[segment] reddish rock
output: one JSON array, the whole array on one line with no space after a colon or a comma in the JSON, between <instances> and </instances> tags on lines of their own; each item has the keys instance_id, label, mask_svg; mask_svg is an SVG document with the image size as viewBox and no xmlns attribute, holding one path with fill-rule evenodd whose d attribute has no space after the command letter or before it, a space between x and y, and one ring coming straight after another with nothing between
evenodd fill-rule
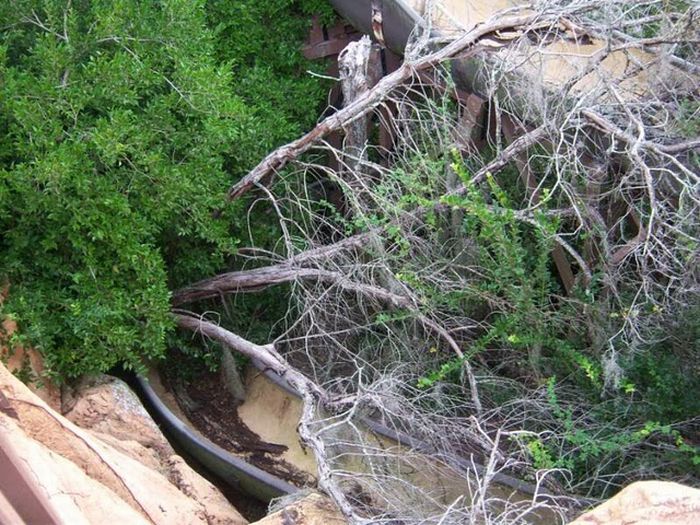
<instances>
[{"instance_id":1,"label":"reddish rock","mask_svg":"<svg viewBox=\"0 0 700 525\"><path fill-rule=\"evenodd\" d=\"M346 525L348 522L329 498L317 493L310 493L304 497L286 505L280 510L275 512L256 522L250 525Z\"/></svg>"},{"instance_id":2,"label":"reddish rock","mask_svg":"<svg viewBox=\"0 0 700 525\"><path fill-rule=\"evenodd\" d=\"M13 490L12 497L0 498L0 519L11 519L13 513L45 512L61 518L56 522L75 524L105 523L208 524L245 525L246 521L213 486L189 468L172 450L129 389L120 381L109 378L82 385L74 394L68 415L82 427L55 411L0 364L0 469L4 495Z\"/></svg>"},{"instance_id":3,"label":"reddish rock","mask_svg":"<svg viewBox=\"0 0 700 525\"><path fill-rule=\"evenodd\" d=\"M631 484L614 497L578 518L569 525L695 525L700 524L700 490L672 482L652 481L645 481Z\"/></svg>"}]
</instances>

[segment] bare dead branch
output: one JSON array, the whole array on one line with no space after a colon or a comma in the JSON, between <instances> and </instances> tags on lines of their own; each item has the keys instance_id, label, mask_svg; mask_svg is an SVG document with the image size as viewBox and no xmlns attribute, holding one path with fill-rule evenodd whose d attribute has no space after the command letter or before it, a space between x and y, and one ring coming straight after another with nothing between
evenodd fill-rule
<instances>
[{"instance_id":1,"label":"bare dead branch","mask_svg":"<svg viewBox=\"0 0 700 525\"><path fill-rule=\"evenodd\" d=\"M387 97L388 93L422 70L432 67L450 58L459 55L464 58L465 53L473 54L480 51L479 41L499 32L514 31L521 29L535 29L539 27L546 27L547 23L539 20L541 15L526 14L526 15L503 17L478 26L473 29L442 49L412 62L406 62L395 72L385 77L373 88L365 92L350 104L324 120L311 131L302 137L270 153L266 158L230 189L228 195L229 201L239 197L267 176L280 170L290 161L307 151L319 140L340 129L373 110Z\"/></svg>"},{"instance_id":2,"label":"bare dead branch","mask_svg":"<svg viewBox=\"0 0 700 525\"><path fill-rule=\"evenodd\" d=\"M327 393L320 387L291 366L275 349L273 345L257 345L200 317L175 313L175 319L179 326L216 340L230 348L237 351L250 358L257 360L286 380L302 397L304 405L298 428L301 439L313 452L317 462L319 477L319 487L331 496L345 516L355 523L359 518L345 494L334 481L325 443L311 427L321 407L328 398Z\"/></svg>"}]
</instances>

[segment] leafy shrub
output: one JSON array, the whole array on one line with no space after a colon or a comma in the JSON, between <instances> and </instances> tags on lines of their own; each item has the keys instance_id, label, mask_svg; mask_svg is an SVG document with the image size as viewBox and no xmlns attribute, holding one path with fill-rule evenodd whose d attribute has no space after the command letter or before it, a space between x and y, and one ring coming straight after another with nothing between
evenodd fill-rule
<instances>
[{"instance_id":1,"label":"leafy shrub","mask_svg":"<svg viewBox=\"0 0 700 525\"><path fill-rule=\"evenodd\" d=\"M270 0L263 2L228 0L211 0L206 5L207 20L215 35L215 53L218 61L228 64L235 80L234 90L250 107L255 117L247 131L253 135L265 152L296 137L315 123L318 116L319 102L325 94L322 84L306 71L323 72L323 62L310 63L299 53L313 14L318 14L327 22L334 16L329 2L318 0ZM259 154L259 148L253 148L250 153ZM258 158L254 156L249 161L258 162Z\"/></svg>"},{"instance_id":2,"label":"leafy shrub","mask_svg":"<svg viewBox=\"0 0 700 525\"><path fill-rule=\"evenodd\" d=\"M285 21L285 32L259 32L259 2L236 2L236 10L221 2L184 1L142 2L135 0L68 3L56 0L19 0L0 4L4 29L0 37L0 225L2 229L0 273L13 287L3 312L14 314L28 340L43 352L50 371L60 378L104 370L123 360L128 367L138 367L143 359L162 355L172 323L169 313L169 289L224 269L237 247L241 205L227 207L220 215L227 188L273 145L297 133L300 126L310 123L321 98L319 85L299 74L298 45L308 22L294 17L297 2L277 2L273 13ZM266 69L266 76L247 71L245 60L265 47L285 51ZM278 77L277 89L289 91L285 96L304 94L298 107L294 100L277 98L273 108L265 90L255 95L255 85ZM243 9L254 14L237 24L234 32L226 31ZM218 17L221 24L212 31L207 18ZM233 41L248 43L250 49L235 48Z\"/></svg>"},{"instance_id":3,"label":"leafy shrub","mask_svg":"<svg viewBox=\"0 0 700 525\"><path fill-rule=\"evenodd\" d=\"M464 212L463 235L476 241L480 276L472 288L445 295L442 300L445 304L460 305L469 295L472 300L485 300L494 305L500 305L486 332L471 344L468 354L470 358L494 345L511 348L527 354L520 362L528 362L533 374L540 375L542 350L556 349L566 342L563 336L561 319L551 305L550 296L556 285L550 269L549 255L552 247L552 238L557 228L556 221L542 213L536 214L529 225L515 217L510 198L489 174L487 180L493 205L488 203L483 191L471 182L471 176L460 159L455 158L452 168L466 186L465 196L443 196L441 203ZM459 370L459 360L452 360L419 381L419 385L424 387Z\"/></svg>"},{"instance_id":4,"label":"leafy shrub","mask_svg":"<svg viewBox=\"0 0 700 525\"><path fill-rule=\"evenodd\" d=\"M700 465L700 450L692 444L692 429L682 421L691 421L698 414L698 374L687 372L693 368L693 348L697 348L697 315L690 311L677 320L678 327L665 330L678 336L662 338L663 344L632 355L630 363L624 363L625 376L617 392L604 389L603 366L585 333L585 324L600 316L606 307L596 300L598 283L594 281L587 290L575 289L571 300L552 300L561 293L549 259L558 225L556 219L546 214L546 206L525 220L514 212L517 191L511 186L508 193L488 175L482 188L474 185L463 161L456 156L451 167L467 188L463 195L443 197L440 203L463 213L463 235L473 240L476 255L470 264L477 270L465 289L433 295L416 276L403 272L400 279L430 299L430 309L473 315L473 305L486 300L490 311L482 333L465 345L465 360L480 355L489 363L496 362L491 355L504 356L516 365L512 378L546 392L543 401L521 387L510 393L491 392L485 379L480 391L496 410L495 398L505 405L523 406L523 412L537 406L534 420L513 414L514 420L508 423L523 432L521 442L535 468L568 470L573 486L584 486L597 496L608 495L611 487L649 472L687 475ZM438 384L460 383L463 359L435 361L426 355L427 372L417 380L417 388L434 390ZM411 187L417 191L406 196L413 204L432 207L425 188L417 188L415 180Z\"/></svg>"},{"instance_id":5,"label":"leafy shrub","mask_svg":"<svg viewBox=\"0 0 700 525\"><path fill-rule=\"evenodd\" d=\"M672 425L655 420L641 420L633 413L625 416L619 398L593 404L582 403L580 399L563 401L559 397L558 392L562 392L553 375L546 383L547 404L552 416L547 430L525 438L526 446L534 466L541 469L565 469L573 475L573 482L587 485L597 496L609 496L612 488L617 484L626 481L626 477L638 477L646 472L675 472L681 474L700 473L700 447L693 446L681 432Z\"/></svg>"}]
</instances>

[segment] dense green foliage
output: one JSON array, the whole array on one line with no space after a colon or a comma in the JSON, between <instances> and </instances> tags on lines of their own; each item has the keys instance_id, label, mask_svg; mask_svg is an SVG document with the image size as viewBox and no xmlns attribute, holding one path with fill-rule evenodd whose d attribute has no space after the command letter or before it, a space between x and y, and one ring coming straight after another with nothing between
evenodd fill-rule
<instances>
[{"instance_id":1,"label":"dense green foliage","mask_svg":"<svg viewBox=\"0 0 700 525\"><path fill-rule=\"evenodd\" d=\"M319 113L319 84L317 79L307 74L307 69L319 70L319 64L309 64L300 53L300 35L305 35L312 15L319 15L325 20L330 20L334 14L326 0L280 0L260 2L243 2L235 0L211 0L207 6L207 20L215 35L215 57L220 62L230 64L235 77L235 92L248 103L255 117L248 132L254 133L262 149L266 151L296 137L315 123ZM252 150L256 155L260 150Z\"/></svg>"},{"instance_id":2,"label":"dense green foliage","mask_svg":"<svg viewBox=\"0 0 700 525\"><path fill-rule=\"evenodd\" d=\"M12 287L3 312L18 319L21 335L43 352L50 370L60 378L106 369L120 361L134 367L146 357L162 355L170 328L169 293L172 288L223 269L236 248L242 214L230 206L219 215L227 188L276 144L290 139L314 121L323 93L317 81L308 78L299 51L315 2L121 1L16 0L0 4L0 177L1 275ZM273 18L284 21L280 32L271 26Z\"/></svg>"}]
</instances>

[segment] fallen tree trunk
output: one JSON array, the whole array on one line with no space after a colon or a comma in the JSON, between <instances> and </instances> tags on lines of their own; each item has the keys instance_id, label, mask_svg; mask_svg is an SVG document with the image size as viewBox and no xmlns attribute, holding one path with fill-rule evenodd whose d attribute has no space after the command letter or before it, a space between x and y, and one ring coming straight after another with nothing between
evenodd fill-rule
<instances>
[{"instance_id":1,"label":"fallen tree trunk","mask_svg":"<svg viewBox=\"0 0 700 525\"><path fill-rule=\"evenodd\" d=\"M433 332L443 339L459 359L464 361L464 369L469 381L471 398L477 414L481 414L482 407L477 388L477 382L470 365L460 346L448 330L422 312L420 308L420 299L413 297L400 295L378 286L355 282L349 279L341 273L320 269L295 267L286 263L244 271L226 273L200 282L173 294L172 303L176 306L189 302L222 296L226 294L246 292L262 289L275 284L307 279L330 283L347 292L355 293L389 305L393 308L404 308L410 311L426 331Z\"/></svg>"},{"instance_id":2,"label":"fallen tree trunk","mask_svg":"<svg viewBox=\"0 0 700 525\"><path fill-rule=\"evenodd\" d=\"M210 299L228 294L259 290L277 284L308 279L326 282L337 286L345 291L359 294L396 307L410 310L425 327L439 334L461 359L464 356L459 346L446 329L420 312L419 308L420 302L417 298L396 294L378 286L355 282L349 279L341 273L319 269L295 267L284 263L283 264L244 271L230 272L202 281L174 293L172 301L174 306L198 300Z\"/></svg>"}]
</instances>

